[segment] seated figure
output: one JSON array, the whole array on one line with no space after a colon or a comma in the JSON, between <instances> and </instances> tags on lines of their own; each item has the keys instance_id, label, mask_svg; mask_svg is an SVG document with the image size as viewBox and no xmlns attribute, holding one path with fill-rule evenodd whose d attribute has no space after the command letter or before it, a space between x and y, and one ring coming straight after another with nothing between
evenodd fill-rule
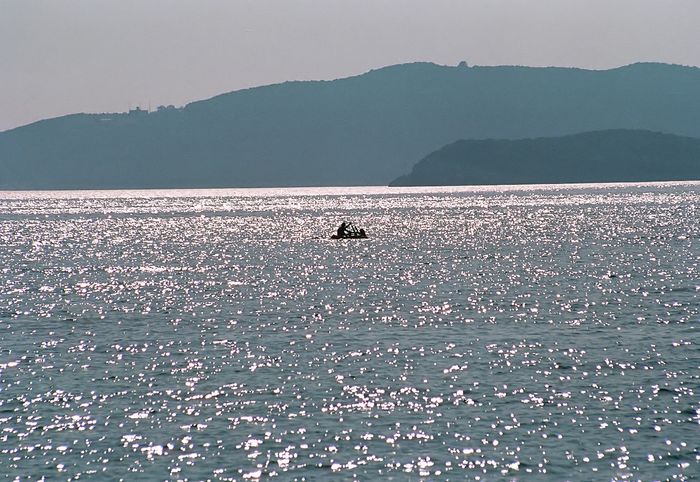
<instances>
[{"instance_id":1,"label":"seated figure","mask_svg":"<svg viewBox=\"0 0 700 482\"><path fill-rule=\"evenodd\" d=\"M337 230L337 235L340 239L341 238L346 236L346 229L347 225L345 221L343 221Z\"/></svg>"},{"instance_id":2,"label":"seated figure","mask_svg":"<svg viewBox=\"0 0 700 482\"><path fill-rule=\"evenodd\" d=\"M364 229L359 229L354 225L352 223L343 221L333 236L330 236L334 239L357 239L368 238Z\"/></svg>"}]
</instances>

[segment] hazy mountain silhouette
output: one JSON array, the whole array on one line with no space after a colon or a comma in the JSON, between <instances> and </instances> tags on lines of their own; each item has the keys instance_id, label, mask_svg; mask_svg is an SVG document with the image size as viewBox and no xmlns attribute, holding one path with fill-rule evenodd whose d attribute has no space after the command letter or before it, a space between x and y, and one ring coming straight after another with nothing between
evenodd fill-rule
<instances>
[{"instance_id":1,"label":"hazy mountain silhouette","mask_svg":"<svg viewBox=\"0 0 700 482\"><path fill-rule=\"evenodd\" d=\"M392 182L393 186L434 185L523 184L546 183L700 180L700 139L640 130L606 130L559 137L512 140L461 140L446 146L432 153L416 164L411 173Z\"/></svg>"},{"instance_id":2,"label":"hazy mountain silhouette","mask_svg":"<svg viewBox=\"0 0 700 482\"><path fill-rule=\"evenodd\" d=\"M404 172L408 172L414 162L443 145L461 138L517 138L562 135L585 131L618 128L646 129L700 137L700 69L662 64L637 64L605 71L557 68L439 66L423 62L384 68L354 77L332 81L291 82L233 92L190 104L181 109L164 109L150 113L139 111L123 114L78 114L43 121L0 133L0 188L24 188L196 187L385 184Z\"/></svg>"}]
</instances>

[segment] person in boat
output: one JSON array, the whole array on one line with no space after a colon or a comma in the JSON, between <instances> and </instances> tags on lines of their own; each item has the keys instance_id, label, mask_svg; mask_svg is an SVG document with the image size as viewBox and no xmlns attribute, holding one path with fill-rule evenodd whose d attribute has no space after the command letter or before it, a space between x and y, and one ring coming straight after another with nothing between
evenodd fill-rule
<instances>
[{"instance_id":1,"label":"person in boat","mask_svg":"<svg viewBox=\"0 0 700 482\"><path fill-rule=\"evenodd\" d=\"M337 236L340 238L345 237L347 233L346 231L347 225L348 224L344 221L343 221L337 230Z\"/></svg>"},{"instance_id":2,"label":"person in boat","mask_svg":"<svg viewBox=\"0 0 700 482\"><path fill-rule=\"evenodd\" d=\"M345 236L348 237L354 238L361 237L361 234L357 227L352 223L347 223L346 225Z\"/></svg>"}]
</instances>

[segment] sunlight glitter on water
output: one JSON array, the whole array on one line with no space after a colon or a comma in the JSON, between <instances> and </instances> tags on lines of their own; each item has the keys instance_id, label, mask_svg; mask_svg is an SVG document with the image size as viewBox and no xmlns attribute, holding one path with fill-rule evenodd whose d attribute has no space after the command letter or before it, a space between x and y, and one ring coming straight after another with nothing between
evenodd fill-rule
<instances>
[{"instance_id":1,"label":"sunlight glitter on water","mask_svg":"<svg viewBox=\"0 0 700 482\"><path fill-rule=\"evenodd\" d=\"M592 479L693 479L700 463L698 381L698 285L700 183L667 184L394 189L382 188L111 192L0 193L0 466L9 477L119 477L238 480L269 478L367 479L390 475L396 480L481 478ZM328 238L341 218L355 221L371 233L368 240L332 241Z\"/></svg>"}]
</instances>

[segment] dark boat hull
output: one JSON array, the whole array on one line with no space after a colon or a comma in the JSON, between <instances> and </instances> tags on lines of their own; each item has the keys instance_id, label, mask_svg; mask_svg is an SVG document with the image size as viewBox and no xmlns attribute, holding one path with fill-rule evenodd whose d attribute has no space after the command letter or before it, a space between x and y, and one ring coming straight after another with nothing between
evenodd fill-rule
<instances>
[{"instance_id":1,"label":"dark boat hull","mask_svg":"<svg viewBox=\"0 0 700 482\"><path fill-rule=\"evenodd\" d=\"M331 239L367 239L367 235L361 236L363 235L347 235L343 236L333 235L332 234Z\"/></svg>"}]
</instances>

